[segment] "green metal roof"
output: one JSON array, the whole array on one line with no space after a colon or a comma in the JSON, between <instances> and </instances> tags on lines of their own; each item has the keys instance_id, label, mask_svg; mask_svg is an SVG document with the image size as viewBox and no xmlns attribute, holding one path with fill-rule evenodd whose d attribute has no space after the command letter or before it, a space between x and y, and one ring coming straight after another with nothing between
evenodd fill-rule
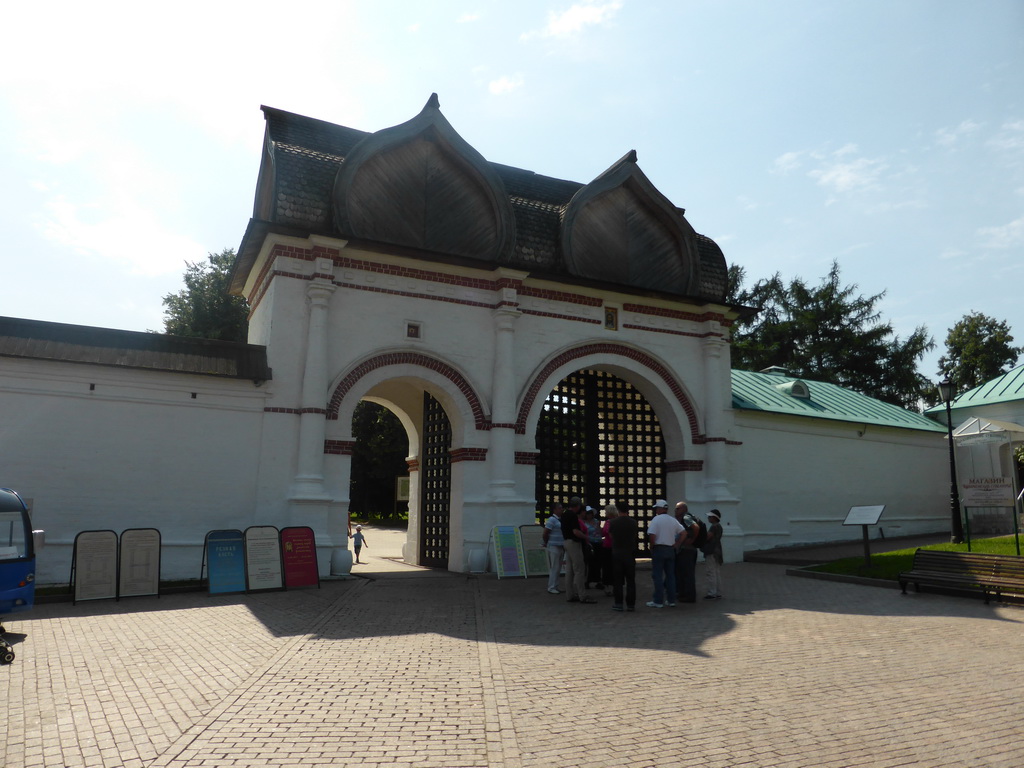
<instances>
[{"instance_id":1,"label":"green metal roof","mask_svg":"<svg viewBox=\"0 0 1024 768\"><path fill-rule=\"evenodd\" d=\"M819 382L782 375L732 370L732 404L735 409L808 417L812 418L945 433L946 427L922 415L829 383ZM806 385L808 397L797 396L803 389L798 383Z\"/></svg>"},{"instance_id":2,"label":"green metal roof","mask_svg":"<svg viewBox=\"0 0 1024 768\"><path fill-rule=\"evenodd\" d=\"M1024 400L1024 363L1012 369L1006 373L956 397L951 404L952 409L989 405L1014 401ZM928 409L924 413L935 413L944 412L945 405L941 403Z\"/></svg>"}]
</instances>

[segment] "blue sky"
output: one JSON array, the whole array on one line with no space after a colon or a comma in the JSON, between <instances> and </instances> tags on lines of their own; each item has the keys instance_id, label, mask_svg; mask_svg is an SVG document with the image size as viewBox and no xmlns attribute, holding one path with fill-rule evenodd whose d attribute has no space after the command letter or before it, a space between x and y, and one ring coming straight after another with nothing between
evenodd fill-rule
<instances>
[{"instance_id":1,"label":"blue sky","mask_svg":"<svg viewBox=\"0 0 1024 768\"><path fill-rule=\"evenodd\" d=\"M175 4L28 2L5 9L5 41L0 53L0 219L3 235L0 314L133 330L162 329L162 295L180 289L184 263L239 243L251 213L264 127L260 104L372 131L407 120L437 91L444 114L463 137L489 160L586 183L632 148L651 181L754 280L775 273L817 282L838 259L844 279L868 295L886 291L882 312L902 336L924 324L938 343L920 369L932 379L948 327L972 309L1008 322L1024 345L1024 6L1019 0L698 1L626 0L489 2L366 0L358 2L227 3L210 0Z\"/></svg>"}]
</instances>

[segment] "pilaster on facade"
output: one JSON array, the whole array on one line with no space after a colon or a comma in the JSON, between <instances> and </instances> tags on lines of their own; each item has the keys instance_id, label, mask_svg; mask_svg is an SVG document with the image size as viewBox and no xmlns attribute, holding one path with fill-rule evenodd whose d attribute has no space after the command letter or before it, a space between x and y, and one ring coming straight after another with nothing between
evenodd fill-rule
<instances>
[{"instance_id":1,"label":"pilaster on facade","mask_svg":"<svg viewBox=\"0 0 1024 768\"><path fill-rule=\"evenodd\" d=\"M298 466L292 489L292 499L325 499L323 468L327 392L329 381L327 367L327 329L331 297L336 289L333 280L333 264L330 259L319 257L313 263L313 275L307 289L308 318L306 339L299 432Z\"/></svg>"}]
</instances>

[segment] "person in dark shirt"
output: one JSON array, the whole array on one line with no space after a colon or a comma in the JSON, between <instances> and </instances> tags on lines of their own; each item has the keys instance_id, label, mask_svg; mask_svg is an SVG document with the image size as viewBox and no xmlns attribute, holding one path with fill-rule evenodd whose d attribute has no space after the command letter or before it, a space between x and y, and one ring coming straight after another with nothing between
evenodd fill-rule
<instances>
[{"instance_id":1,"label":"person in dark shirt","mask_svg":"<svg viewBox=\"0 0 1024 768\"><path fill-rule=\"evenodd\" d=\"M636 569L636 555L638 540L638 526L636 520L630 516L625 508L617 507L618 514L609 522L608 530L612 543L611 550L613 577L613 611L635 611L636 593L635 573ZM623 602L623 585L625 585L625 606Z\"/></svg>"},{"instance_id":2,"label":"person in dark shirt","mask_svg":"<svg viewBox=\"0 0 1024 768\"><path fill-rule=\"evenodd\" d=\"M586 565L584 550L588 538L586 530L580 525L580 514L582 503L581 498L575 496L570 499L568 507L562 514L561 521L566 558L565 579L567 602L596 603L594 599L586 595Z\"/></svg>"}]
</instances>

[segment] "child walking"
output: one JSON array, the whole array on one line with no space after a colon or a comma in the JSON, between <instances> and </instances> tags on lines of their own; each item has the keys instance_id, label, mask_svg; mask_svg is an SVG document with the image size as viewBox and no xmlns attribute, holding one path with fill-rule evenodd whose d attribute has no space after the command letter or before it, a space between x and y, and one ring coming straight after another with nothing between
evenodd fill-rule
<instances>
[{"instance_id":1,"label":"child walking","mask_svg":"<svg viewBox=\"0 0 1024 768\"><path fill-rule=\"evenodd\" d=\"M359 558L361 550L364 545L368 546L366 539L362 531L362 526L357 524L355 534L352 534L354 552L355 554L355 562L358 564L362 564Z\"/></svg>"}]
</instances>

